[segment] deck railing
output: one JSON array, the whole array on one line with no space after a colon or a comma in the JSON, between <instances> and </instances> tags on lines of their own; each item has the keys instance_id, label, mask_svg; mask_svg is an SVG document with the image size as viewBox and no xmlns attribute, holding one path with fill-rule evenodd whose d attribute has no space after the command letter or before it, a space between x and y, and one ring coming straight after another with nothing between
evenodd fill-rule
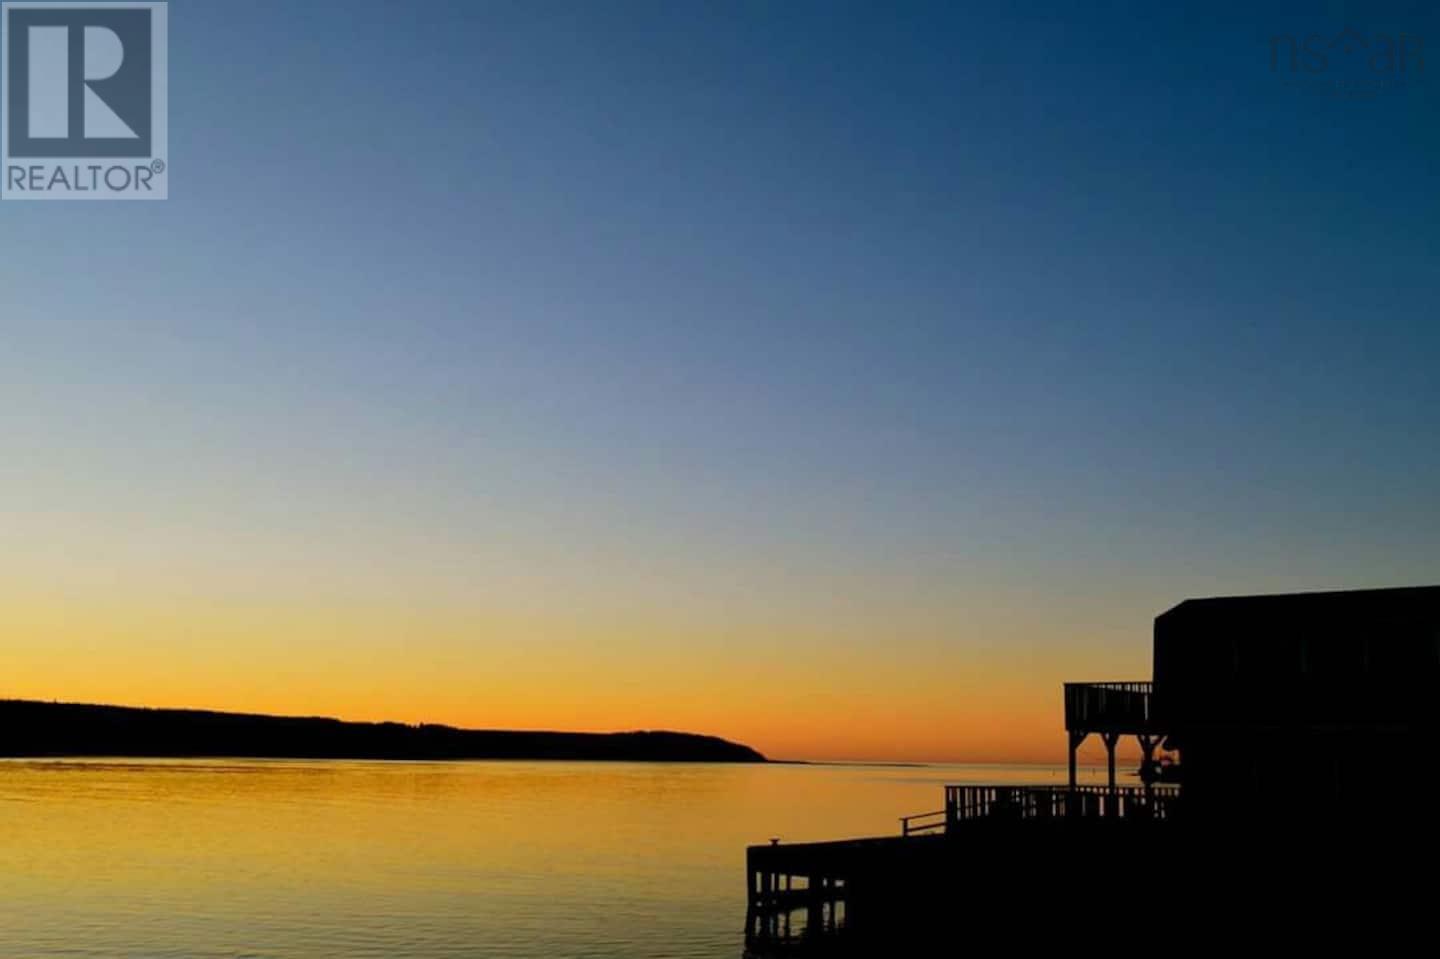
<instances>
[{"instance_id":1,"label":"deck railing","mask_svg":"<svg viewBox=\"0 0 1440 959\"><path fill-rule=\"evenodd\" d=\"M902 835L907 836L937 833L946 830L948 821L947 809L901 817Z\"/></svg>"},{"instance_id":2,"label":"deck railing","mask_svg":"<svg viewBox=\"0 0 1440 959\"><path fill-rule=\"evenodd\" d=\"M982 819L1018 819L1102 818L1163 820L1171 817L1180 790L1174 785L1157 785L1148 790L1142 787L1077 786L1073 788L1041 786L982 786L954 785L945 788L946 806L944 822L948 826L964 821Z\"/></svg>"},{"instance_id":3,"label":"deck railing","mask_svg":"<svg viewBox=\"0 0 1440 959\"><path fill-rule=\"evenodd\" d=\"M1101 682L1097 683L1067 683L1064 687L1066 729L1073 731L1094 732L1114 732L1133 734L1153 731L1152 701L1153 682Z\"/></svg>"},{"instance_id":4,"label":"deck railing","mask_svg":"<svg viewBox=\"0 0 1440 959\"><path fill-rule=\"evenodd\" d=\"M1155 784L1148 790L1143 787L1078 786L1072 789L1059 786L955 785L945 786L945 809L901 817L902 836L915 836L947 832L958 823L984 819L1007 820L1093 819L1164 820L1172 818L1180 787L1169 784Z\"/></svg>"}]
</instances>

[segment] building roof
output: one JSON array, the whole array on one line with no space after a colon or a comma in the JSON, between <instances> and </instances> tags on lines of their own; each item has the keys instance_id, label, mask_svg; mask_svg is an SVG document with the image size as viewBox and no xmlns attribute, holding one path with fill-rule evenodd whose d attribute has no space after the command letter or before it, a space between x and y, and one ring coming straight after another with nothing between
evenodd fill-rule
<instances>
[{"instance_id":1,"label":"building roof","mask_svg":"<svg viewBox=\"0 0 1440 959\"><path fill-rule=\"evenodd\" d=\"M1440 585L1425 586L1326 591L1187 599L1161 614L1157 619L1198 617L1261 616L1310 616L1341 617L1407 614L1425 611L1440 615Z\"/></svg>"}]
</instances>

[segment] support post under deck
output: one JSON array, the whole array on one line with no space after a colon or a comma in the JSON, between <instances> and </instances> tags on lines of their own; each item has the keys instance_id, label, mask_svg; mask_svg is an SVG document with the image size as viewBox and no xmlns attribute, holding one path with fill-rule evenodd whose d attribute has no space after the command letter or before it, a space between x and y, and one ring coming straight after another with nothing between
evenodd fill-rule
<instances>
[{"instance_id":1,"label":"support post under deck","mask_svg":"<svg viewBox=\"0 0 1440 959\"><path fill-rule=\"evenodd\" d=\"M1116 746L1120 738L1121 733L1108 733L1102 732L1101 737L1107 752L1108 788L1113 792L1116 787Z\"/></svg>"},{"instance_id":2,"label":"support post under deck","mask_svg":"<svg viewBox=\"0 0 1440 959\"><path fill-rule=\"evenodd\" d=\"M1143 783L1145 790L1147 803L1153 796L1154 771L1152 767L1155 752L1161 740L1161 736L1155 735L1138 734L1138 739L1143 755L1141 768L1144 772Z\"/></svg>"},{"instance_id":3,"label":"support post under deck","mask_svg":"<svg viewBox=\"0 0 1440 959\"><path fill-rule=\"evenodd\" d=\"M1088 732L1080 731L1069 731L1069 787L1073 791L1077 785L1077 752L1079 747L1088 736Z\"/></svg>"}]
</instances>

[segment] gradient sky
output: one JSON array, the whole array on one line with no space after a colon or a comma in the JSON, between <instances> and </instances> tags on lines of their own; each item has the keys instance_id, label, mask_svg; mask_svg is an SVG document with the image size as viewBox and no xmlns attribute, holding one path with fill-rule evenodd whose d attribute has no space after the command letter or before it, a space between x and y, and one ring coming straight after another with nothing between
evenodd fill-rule
<instances>
[{"instance_id":1,"label":"gradient sky","mask_svg":"<svg viewBox=\"0 0 1440 959\"><path fill-rule=\"evenodd\" d=\"M1433 4L979 4L179 0L171 4L171 200L165 203L0 204L0 696L296 712L501 727L680 728L733 736L777 757L1001 760L1063 757L1059 683L1148 676L1151 617L1188 595L1440 582L1440 64L1408 86L1354 99L1270 70L1269 36L1405 30L1440 47Z\"/></svg>"}]
</instances>

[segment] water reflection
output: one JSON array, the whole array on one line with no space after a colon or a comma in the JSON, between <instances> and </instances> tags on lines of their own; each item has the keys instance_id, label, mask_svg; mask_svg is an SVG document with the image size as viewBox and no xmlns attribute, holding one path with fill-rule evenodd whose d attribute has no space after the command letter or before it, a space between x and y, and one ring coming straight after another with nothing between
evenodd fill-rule
<instances>
[{"instance_id":1,"label":"water reflection","mask_svg":"<svg viewBox=\"0 0 1440 959\"><path fill-rule=\"evenodd\" d=\"M260 762L203 761L0 761L0 873L7 877L0 913L6 955L34 957L368 957L739 956L744 949L744 847L775 835L790 841L894 833L898 816L934 807L942 782L1061 782L1060 767L703 766L685 764Z\"/></svg>"}]
</instances>

